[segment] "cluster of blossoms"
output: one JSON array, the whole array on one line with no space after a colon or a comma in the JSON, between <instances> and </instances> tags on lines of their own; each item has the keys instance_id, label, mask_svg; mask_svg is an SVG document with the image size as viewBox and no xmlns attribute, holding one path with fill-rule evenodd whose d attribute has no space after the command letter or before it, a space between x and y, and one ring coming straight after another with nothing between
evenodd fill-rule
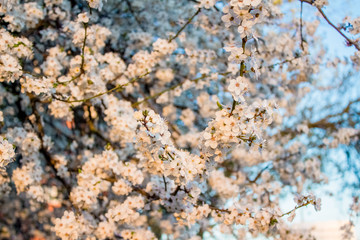
<instances>
[{"instance_id":1,"label":"cluster of blossoms","mask_svg":"<svg viewBox=\"0 0 360 240\"><path fill-rule=\"evenodd\" d=\"M175 215L180 224L185 224L189 226L199 220L205 217L211 216L216 222L221 223L226 226L230 226L234 224L247 226L249 230L255 238L260 233L266 233L269 231L274 230L276 226L279 227L285 223L280 218L285 215L278 209L264 208L256 211L250 207L234 207L227 210L211 209L208 205L204 204L206 205L197 206L192 209L188 212L183 212ZM306 236L304 233L300 234L293 231L289 231L286 233L280 233L280 239L298 239ZM295 213L295 210L292 210L291 213ZM292 214L289 218L293 218Z\"/></svg>"},{"instance_id":2,"label":"cluster of blossoms","mask_svg":"<svg viewBox=\"0 0 360 240\"><path fill-rule=\"evenodd\" d=\"M7 8L5 12L2 8L2 13L6 12L6 15L4 16L4 20L9 23L8 27L10 31L20 31L24 28L33 28L44 18L44 14L43 10L40 5L35 2L26 2L28 3L20 4L16 4L11 8Z\"/></svg>"},{"instance_id":3,"label":"cluster of blossoms","mask_svg":"<svg viewBox=\"0 0 360 240\"><path fill-rule=\"evenodd\" d=\"M135 132L137 125L137 123L133 116L134 114L134 110L129 102L120 100L112 96L108 96L104 101L107 107L104 111L105 117L104 119L110 127L109 134L109 138L115 142L119 142L124 146L132 143L131 139L134 139L136 135Z\"/></svg>"},{"instance_id":4,"label":"cluster of blossoms","mask_svg":"<svg viewBox=\"0 0 360 240\"><path fill-rule=\"evenodd\" d=\"M349 41L348 39L346 43L351 46L351 45L355 45L356 46L358 51L355 52L353 56L349 57L352 61L354 66L357 70L359 69L360 61L360 48L359 46L360 38L358 37L360 32L360 17L359 17L352 19L349 17L347 17L343 19L344 24L343 28L349 32L351 35L352 33L352 39Z\"/></svg>"},{"instance_id":5,"label":"cluster of blossoms","mask_svg":"<svg viewBox=\"0 0 360 240\"><path fill-rule=\"evenodd\" d=\"M227 28L232 26L236 26L239 34L242 39L242 46L237 46L233 43L224 49L230 52L230 56L228 58L229 62L233 62L238 64L247 62L250 63L250 59L251 53L245 49L245 45L248 39L253 39L257 41L256 33L254 30L254 25L260 22L263 17L265 11L261 3L261 0L254 0L248 1L230 1L229 5L224 7L222 12L226 13L221 18Z\"/></svg>"},{"instance_id":6,"label":"cluster of blossoms","mask_svg":"<svg viewBox=\"0 0 360 240\"><path fill-rule=\"evenodd\" d=\"M328 0L315 0L313 3L313 5L319 8L321 8L327 5L328 5Z\"/></svg>"},{"instance_id":7,"label":"cluster of blossoms","mask_svg":"<svg viewBox=\"0 0 360 240\"><path fill-rule=\"evenodd\" d=\"M336 148L339 144L345 144L345 145L349 144L352 138L357 138L359 131L358 129L350 128L341 128L336 131L338 132L334 132L330 138L326 139L323 140L325 144L332 148Z\"/></svg>"},{"instance_id":8,"label":"cluster of blossoms","mask_svg":"<svg viewBox=\"0 0 360 240\"><path fill-rule=\"evenodd\" d=\"M178 150L173 144L169 130L164 120L152 110L137 111L134 114L135 119L141 123L140 131L136 135L137 140L139 157L149 171L154 174L158 175L162 174L167 177L174 180L176 184L185 184L196 179L197 177L201 178L204 173L205 167L205 163L204 159L186 151Z\"/></svg>"},{"instance_id":9,"label":"cluster of blossoms","mask_svg":"<svg viewBox=\"0 0 360 240\"><path fill-rule=\"evenodd\" d=\"M59 0L27 1L9 0L0 4L0 119L0 238L33 239L91 240L100 239L187 239L198 240L218 231L224 234L223 238L237 230L237 238L244 239L248 235L277 239L309 239L310 235L295 230L286 223L293 220L299 208L311 205L320 210L321 200L313 195L303 195L303 189L328 181L321 168L325 158L313 149L337 148L358 143L359 133L355 108L360 99L353 101L340 114L314 122L304 118L296 121L296 106L301 106L301 99L307 94L324 58L322 50L310 56L309 47L315 45L317 22L301 21L303 33L290 34L299 19L285 20L277 1L260 0L198 1L127 0L121 1L91 0L81 1ZM281 193L289 189L297 193L293 210L285 211L280 206ZM355 36L360 30L359 18L346 18L343 30ZM310 1L316 11L321 11L327 0ZM358 50L353 57L353 64L360 63ZM358 214L359 208L357 201L350 208ZM357 47L358 39L347 44Z\"/></svg>"},{"instance_id":10,"label":"cluster of blossoms","mask_svg":"<svg viewBox=\"0 0 360 240\"><path fill-rule=\"evenodd\" d=\"M217 112L214 120L210 121L208 126L203 133L203 142L204 148L202 150L207 157L212 158L217 162L222 162L229 151L230 151L236 146L244 142L250 147L255 148L262 148L263 142L261 139L262 132L272 121L273 107L274 107L273 103L265 101L260 102L253 102L250 106L245 103L241 103L235 104L231 110L227 109L223 109Z\"/></svg>"},{"instance_id":11,"label":"cluster of blossoms","mask_svg":"<svg viewBox=\"0 0 360 240\"><path fill-rule=\"evenodd\" d=\"M23 73L21 65L18 58L31 58L33 53L32 54L31 47L32 45L30 41L24 37L16 37L12 36L9 32L2 28L0 31L0 60L1 64L0 73L0 82L13 82L18 79Z\"/></svg>"},{"instance_id":12,"label":"cluster of blossoms","mask_svg":"<svg viewBox=\"0 0 360 240\"><path fill-rule=\"evenodd\" d=\"M61 219L56 219L55 222L54 231L56 231L57 236L58 236L62 239L78 239L81 235L89 230L89 226L86 224L88 223L83 215L79 216L75 216L74 212L69 211L65 211L64 214Z\"/></svg>"},{"instance_id":13,"label":"cluster of blossoms","mask_svg":"<svg viewBox=\"0 0 360 240\"><path fill-rule=\"evenodd\" d=\"M0 142L0 168L3 168L11 162L15 156L15 152L12 144L9 143L6 139L2 139Z\"/></svg>"},{"instance_id":14,"label":"cluster of blossoms","mask_svg":"<svg viewBox=\"0 0 360 240\"><path fill-rule=\"evenodd\" d=\"M231 92L233 97L235 101L241 102L245 102L244 95L247 91L248 87L247 80L243 77L240 76L235 79L230 80L230 83L228 88L229 92Z\"/></svg>"},{"instance_id":15,"label":"cluster of blossoms","mask_svg":"<svg viewBox=\"0 0 360 240\"><path fill-rule=\"evenodd\" d=\"M317 212L321 210L321 199L316 197L312 194L311 194L307 196L300 195L296 195L294 198L295 204L296 202L296 208L294 209L311 204L312 204ZM295 210L292 210L288 218L289 221L294 221L292 220L296 217Z\"/></svg>"}]
</instances>

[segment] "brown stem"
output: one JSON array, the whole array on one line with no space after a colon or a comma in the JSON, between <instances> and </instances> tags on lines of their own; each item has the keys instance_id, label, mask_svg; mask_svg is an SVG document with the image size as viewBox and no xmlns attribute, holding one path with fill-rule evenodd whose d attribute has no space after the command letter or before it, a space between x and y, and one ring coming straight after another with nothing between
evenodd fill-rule
<instances>
[{"instance_id":1,"label":"brown stem","mask_svg":"<svg viewBox=\"0 0 360 240\"><path fill-rule=\"evenodd\" d=\"M99 93L91 97L83 99L75 100L71 100L61 99L54 96L52 97L55 99L64 102L69 103L82 102L86 102L90 100L112 92L122 88L128 85L133 83L138 80L149 74L151 72L146 72L146 73L138 77L134 78L130 81L124 84L122 84L115 86L115 87L108 90L104 92Z\"/></svg>"},{"instance_id":2,"label":"brown stem","mask_svg":"<svg viewBox=\"0 0 360 240\"><path fill-rule=\"evenodd\" d=\"M57 171L56 167L55 169L54 161L50 154L46 149L44 145L44 141L43 139L45 135L43 124L41 122L41 117L39 113L36 108L37 101L38 100L30 95L29 94L30 101L32 108L33 113L35 117L37 128L37 134L40 139L41 142L40 153L42 153L45 158L47 164L51 169L54 174L56 179L61 182L61 184L65 187L66 193L64 197L68 199L72 188L71 185L66 182L62 177L58 176Z\"/></svg>"},{"instance_id":3,"label":"brown stem","mask_svg":"<svg viewBox=\"0 0 360 240\"><path fill-rule=\"evenodd\" d=\"M144 32L146 32L145 28L142 26L141 21L136 15L133 9L130 1L129 0L125 0L126 3L130 12L134 18L137 24L141 29Z\"/></svg>"},{"instance_id":4,"label":"brown stem","mask_svg":"<svg viewBox=\"0 0 360 240\"><path fill-rule=\"evenodd\" d=\"M303 35L303 29L302 31L303 27L303 3L301 0L300 13L300 31L301 45L301 49L304 50L304 46L303 44L304 40Z\"/></svg>"},{"instance_id":5,"label":"brown stem","mask_svg":"<svg viewBox=\"0 0 360 240\"><path fill-rule=\"evenodd\" d=\"M85 64L85 49L87 37L87 31L88 25L87 23L83 23L85 35L83 41L83 43L81 51L81 58L80 73L75 76L73 76L70 80L62 82L58 82L57 80L57 84L65 85L76 80L77 79L81 77L85 72L84 68Z\"/></svg>"},{"instance_id":6,"label":"brown stem","mask_svg":"<svg viewBox=\"0 0 360 240\"><path fill-rule=\"evenodd\" d=\"M151 99L154 99L164 94L165 93L175 89L183 85L184 83L185 82L181 82L164 90L149 96L140 101L136 102L131 105L134 107L136 107L145 102L146 102ZM210 76L210 74L208 75L203 74L201 77L190 80L192 82L197 82L200 80L205 79L205 78ZM219 74L225 76L229 74L229 72L225 72L227 73L221 73Z\"/></svg>"},{"instance_id":7,"label":"brown stem","mask_svg":"<svg viewBox=\"0 0 360 240\"><path fill-rule=\"evenodd\" d=\"M360 46L355 42L348 37L343 33L342 33L340 29L335 26L329 19L326 15L321 8L317 7L316 7L319 12L329 25L333 27L342 37L346 39L348 45L353 46L359 51L360 51ZM299 0L299 1L307 3L311 5L313 4L313 1L311 0Z\"/></svg>"},{"instance_id":8,"label":"brown stem","mask_svg":"<svg viewBox=\"0 0 360 240\"><path fill-rule=\"evenodd\" d=\"M176 34L176 35L169 38L168 42L170 43L179 36L179 35L186 27L186 26L190 24L191 22L195 17L196 16L201 12L201 8L199 8L188 20Z\"/></svg>"},{"instance_id":9,"label":"brown stem","mask_svg":"<svg viewBox=\"0 0 360 240\"><path fill-rule=\"evenodd\" d=\"M245 72L245 61L242 61L240 67L240 75L242 78ZM234 111L237 104L237 102L234 98L233 101L233 102L231 110L229 114L229 117L232 116L233 112ZM245 49L247 40L247 37L244 37L242 40L242 48L244 53L245 53Z\"/></svg>"}]
</instances>

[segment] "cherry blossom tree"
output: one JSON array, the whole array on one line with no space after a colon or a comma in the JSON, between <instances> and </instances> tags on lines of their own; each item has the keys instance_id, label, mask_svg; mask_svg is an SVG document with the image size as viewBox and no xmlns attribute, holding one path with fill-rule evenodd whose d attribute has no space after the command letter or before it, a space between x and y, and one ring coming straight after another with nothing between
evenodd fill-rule
<instances>
[{"instance_id":1,"label":"cherry blossom tree","mask_svg":"<svg viewBox=\"0 0 360 240\"><path fill-rule=\"evenodd\" d=\"M341 86L344 93L351 92L350 76L323 82L320 77L324 68L335 72L344 67L353 74L360 69L360 18L345 16L342 23L335 23L326 13L327 0L107 0L1 0L0 5L1 26L0 38L0 239L7 239L203 239L219 233L239 239L261 236L273 239L313 239L310 232L297 231L289 225L301 208L311 205L318 212L321 208L321 199L312 191L312 187L326 185L329 177L324 169L334 163L328 158L334 149L343 150L348 154L347 166L336 163L341 173L351 173L356 177L343 183L355 189L349 225L344 226L344 237L351 237L352 220L360 211L359 194L360 166L355 160L359 150L359 97L341 100L342 106L326 101L321 105L308 100L311 94L334 94ZM354 52L349 59L327 58L322 44L322 39L316 30L320 24L334 30ZM294 196L293 209L283 209L278 200L286 193ZM305 10L311 10L315 20L311 21L304 17Z\"/></svg>"}]
</instances>

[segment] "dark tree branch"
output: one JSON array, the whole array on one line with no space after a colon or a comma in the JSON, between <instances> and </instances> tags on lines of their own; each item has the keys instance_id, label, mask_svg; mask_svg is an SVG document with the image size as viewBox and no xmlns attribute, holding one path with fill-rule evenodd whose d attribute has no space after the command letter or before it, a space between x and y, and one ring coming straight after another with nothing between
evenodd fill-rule
<instances>
[{"instance_id":1,"label":"dark tree branch","mask_svg":"<svg viewBox=\"0 0 360 240\"><path fill-rule=\"evenodd\" d=\"M129 0L125 0L126 3L130 12L134 18L137 24L141 29L144 32L146 32L146 30L142 25L140 18L139 20L133 9L130 1Z\"/></svg>"},{"instance_id":2,"label":"dark tree branch","mask_svg":"<svg viewBox=\"0 0 360 240\"><path fill-rule=\"evenodd\" d=\"M337 27L332 23L326 15L321 8L315 6L319 12L329 25L333 27L342 37L346 39L347 43L347 45L352 46L354 46L359 52L360 50L360 46L355 42L348 37ZM311 0L299 0L299 1L307 3L313 6L313 3L315 3Z\"/></svg>"},{"instance_id":3,"label":"dark tree branch","mask_svg":"<svg viewBox=\"0 0 360 240\"><path fill-rule=\"evenodd\" d=\"M171 42L178 37L181 32L186 28L186 26L190 24L191 22L195 17L196 16L201 12L201 8L199 8L188 20L180 29L175 35L175 36L170 37L168 41L169 43Z\"/></svg>"},{"instance_id":4,"label":"dark tree branch","mask_svg":"<svg viewBox=\"0 0 360 240\"><path fill-rule=\"evenodd\" d=\"M300 31L301 45L301 49L304 50L304 46L303 44L304 40L303 35L303 1L301 1L300 6L301 4L300 9Z\"/></svg>"}]
</instances>

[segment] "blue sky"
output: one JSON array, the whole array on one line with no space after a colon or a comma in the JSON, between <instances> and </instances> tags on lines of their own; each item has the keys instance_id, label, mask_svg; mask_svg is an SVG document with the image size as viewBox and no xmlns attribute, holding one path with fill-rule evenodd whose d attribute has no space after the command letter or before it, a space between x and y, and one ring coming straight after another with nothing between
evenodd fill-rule
<instances>
[{"instance_id":1,"label":"blue sky","mask_svg":"<svg viewBox=\"0 0 360 240\"><path fill-rule=\"evenodd\" d=\"M329 184L316 187L312 190L316 196L322 198L322 209L318 212L315 211L313 206L310 206L296 210L297 215L294 221L295 224L302 223L310 223L332 221L343 221L349 219L349 207L352 201L351 195L351 191L342 188L341 182L341 178L332 174L332 169L328 169ZM304 21L318 19L320 20L320 25L316 33L321 39L323 46L327 49L326 56L330 58L337 57L341 59L349 58L357 50L353 47L349 47L345 46L345 39L324 20L321 16L317 15L316 8L304 3L303 13ZM332 108L330 111L339 111L347 104L349 100L359 97L360 93L360 88L359 73L350 80L353 87L346 89L346 92L340 92L337 88L327 93L321 92L316 92L306 97L303 102L315 102L320 108L331 102L336 103L336 109ZM329 5L323 8L324 12L335 25L342 23L345 16L350 16L354 18L360 16L360 0L329 0ZM325 85L332 83L345 73L349 66L343 68L338 72L323 67L317 77L321 79ZM289 195L280 201L283 212L293 209L295 205L293 199L293 195ZM289 19L292 17L289 7L296 10L295 16L299 16L300 6L300 1L293 0L291 4L284 6L284 13L288 14ZM345 161L345 156L339 151L332 151L333 157L340 161ZM360 222L359 219L355 222L356 226L356 233L357 239L360 239ZM330 113L322 111L319 115L315 115L313 119L320 118ZM215 237L221 240L221 235ZM329 196L329 192L333 193L333 196ZM206 236L210 239L212 237Z\"/></svg>"},{"instance_id":2,"label":"blue sky","mask_svg":"<svg viewBox=\"0 0 360 240\"><path fill-rule=\"evenodd\" d=\"M326 186L321 186L314 189L314 193L322 198L322 210L319 212L315 212L314 208L310 206L304 209L299 209L297 216L293 222L297 223L338 220L347 220L349 216L349 206L351 203L351 192L341 187L341 179L329 173L330 184ZM321 23L316 34L321 37L323 45L327 50L326 56L330 57L349 58L357 50L353 47L349 47L345 46L345 39L335 30L321 17L319 17ZM332 22L336 25L341 22L345 16L357 17L360 16L360 0L329 0L329 5L322 9ZM319 105L326 105L328 99L339 104L339 111L349 100L360 96L360 86L359 75L357 74L351 80L353 87L346 90L345 94L336 89L328 93L327 96L322 93L309 95L307 99L318 103L324 102ZM336 78L336 72L328 70L324 67L319 75L325 83L332 83ZM309 19L314 19L316 16L316 9L308 4L304 4L303 14L304 20ZM292 195L282 200L283 210L290 209L295 205L292 199ZM345 161L344 156L339 152L334 151L333 154L339 161ZM360 223L358 219L356 222L356 232L357 239L360 239ZM329 197L327 192L332 192L336 196ZM293 3L300 5L298 1ZM339 76L344 73L338 72ZM314 116L314 118L322 116ZM331 109L335 111L338 109Z\"/></svg>"}]
</instances>

